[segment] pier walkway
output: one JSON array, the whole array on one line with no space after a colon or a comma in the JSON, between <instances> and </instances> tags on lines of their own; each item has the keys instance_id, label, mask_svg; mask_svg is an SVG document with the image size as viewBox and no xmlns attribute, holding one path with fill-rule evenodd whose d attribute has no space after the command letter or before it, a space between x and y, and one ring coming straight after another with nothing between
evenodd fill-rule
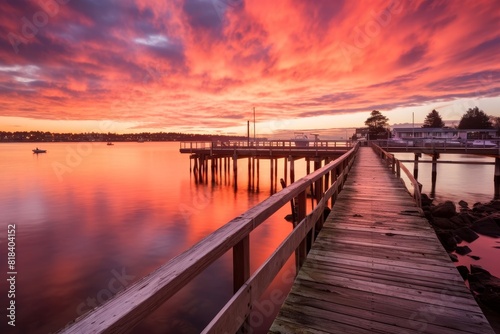
<instances>
[{"instance_id":1,"label":"pier walkway","mask_svg":"<svg viewBox=\"0 0 500 334\"><path fill-rule=\"evenodd\" d=\"M489 333L494 333L485 317L427 221L421 216L413 198L409 195L403 183L390 170L370 147L360 148L345 185L305 261L288 296L271 328L269 333Z\"/></svg>"}]
</instances>

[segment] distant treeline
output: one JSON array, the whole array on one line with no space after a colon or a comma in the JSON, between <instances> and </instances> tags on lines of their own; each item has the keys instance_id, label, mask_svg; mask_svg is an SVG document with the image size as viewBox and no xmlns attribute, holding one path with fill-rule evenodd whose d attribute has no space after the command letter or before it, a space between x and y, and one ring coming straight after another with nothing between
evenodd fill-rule
<instances>
[{"instance_id":1,"label":"distant treeline","mask_svg":"<svg viewBox=\"0 0 500 334\"><path fill-rule=\"evenodd\" d=\"M202 141L233 140L246 140L248 137L240 136L212 135L194 134L188 134L168 132L168 133L163 132L153 133L146 132L129 134L103 133L97 133L93 132L87 133L55 133L39 131L20 131L12 132L0 131L0 142L69 142L96 141L111 142L142 141Z\"/></svg>"}]
</instances>

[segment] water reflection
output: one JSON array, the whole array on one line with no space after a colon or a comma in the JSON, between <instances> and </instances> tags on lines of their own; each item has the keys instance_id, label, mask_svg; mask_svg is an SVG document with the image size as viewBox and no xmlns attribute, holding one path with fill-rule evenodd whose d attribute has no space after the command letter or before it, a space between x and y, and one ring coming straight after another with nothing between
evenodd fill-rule
<instances>
[{"instance_id":1,"label":"water reflection","mask_svg":"<svg viewBox=\"0 0 500 334\"><path fill-rule=\"evenodd\" d=\"M129 284L145 276L233 218L264 199L271 193L270 176L263 172L259 179L259 191L248 192L244 161L240 161L238 185L234 191L234 181L219 174L216 182L193 182L188 157L179 155L177 143L115 143L114 147L103 143L44 143L45 155L32 155L30 144L3 144L0 153L1 182L0 197L1 227L5 232L7 224L17 224L17 263L18 269L16 302L19 306L15 328L7 327L6 322L1 322L0 331L12 333L47 333L56 331L90 308L99 305ZM230 297L232 292L232 260L229 253L218 261L137 327L134 332L168 333L198 333ZM252 270L256 269L271 253L292 228L283 218L290 210L286 205L251 235ZM291 282L278 279L271 288L286 293ZM260 161L261 171L267 170L269 162ZM261 324L262 331L269 323L272 315ZM1 248L0 259L6 259L6 249ZM293 268L293 262L289 261L284 270ZM281 163L278 177L283 177L283 167Z\"/></svg>"}]
</instances>

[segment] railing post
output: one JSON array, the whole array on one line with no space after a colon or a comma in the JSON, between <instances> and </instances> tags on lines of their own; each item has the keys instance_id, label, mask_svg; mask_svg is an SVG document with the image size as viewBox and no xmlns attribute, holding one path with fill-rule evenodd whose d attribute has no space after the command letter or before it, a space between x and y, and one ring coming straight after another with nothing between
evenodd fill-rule
<instances>
[{"instance_id":1,"label":"railing post","mask_svg":"<svg viewBox=\"0 0 500 334\"><path fill-rule=\"evenodd\" d=\"M249 240L249 236L247 235L237 244L233 248L233 292L236 293L241 287L247 281L250 276L250 261Z\"/></svg>"},{"instance_id":2,"label":"railing post","mask_svg":"<svg viewBox=\"0 0 500 334\"><path fill-rule=\"evenodd\" d=\"M397 161L397 167L396 172L397 172L396 174L399 180L400 177L401 179L401 165L400 167L401 162L399 160L395 160Z\"/></svg>"},{"instance_id":3,"label":"railing post","mask_svg":"<svg viewBox=\"0 0 500 334\"><path fill-rule=\"evenodd\" d=\"M297 209L297 222L300 223L306 216L306 192L304 189L298 196L296 201ZM296 251L296 268L298 273L304 262L307 255L307 235L301 243Z\"/></svg>"},{"instance_id":4,"label":"railing post","mask_svg":"<svg viewBox=\"0 0 500 334\"><path fill-rule=\"evenodd\" d=\"M396 159L394 155L392 155L392 173L395 174L396 170Z\"/></svg>"}]
</instances>

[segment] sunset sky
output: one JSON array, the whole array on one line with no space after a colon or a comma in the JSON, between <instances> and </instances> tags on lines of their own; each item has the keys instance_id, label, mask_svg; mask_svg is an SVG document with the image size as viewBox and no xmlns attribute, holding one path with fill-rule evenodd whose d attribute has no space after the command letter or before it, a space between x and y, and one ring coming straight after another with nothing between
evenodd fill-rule
<instances>
[{"instance_id":1,"label":"sunset sky","mask_svg":"<svg viewBox=\"0 0 500 334\"><path fill-rule=\"evenodd\" d=\"M478 106L490 115L500 116L500 1L364 0L158 0L2 0L0 4L0 131L37 130L65 132L115 132L172 131L199 133L246 134L247 119L253 121L253 107L256 107L257 135L270 135L297 130L361 127L372 109L379 110L390 119L390 124L421 122L432 109L437 109L449 126L458 121L468 108Z\"/></svg>"}]
</instances>

